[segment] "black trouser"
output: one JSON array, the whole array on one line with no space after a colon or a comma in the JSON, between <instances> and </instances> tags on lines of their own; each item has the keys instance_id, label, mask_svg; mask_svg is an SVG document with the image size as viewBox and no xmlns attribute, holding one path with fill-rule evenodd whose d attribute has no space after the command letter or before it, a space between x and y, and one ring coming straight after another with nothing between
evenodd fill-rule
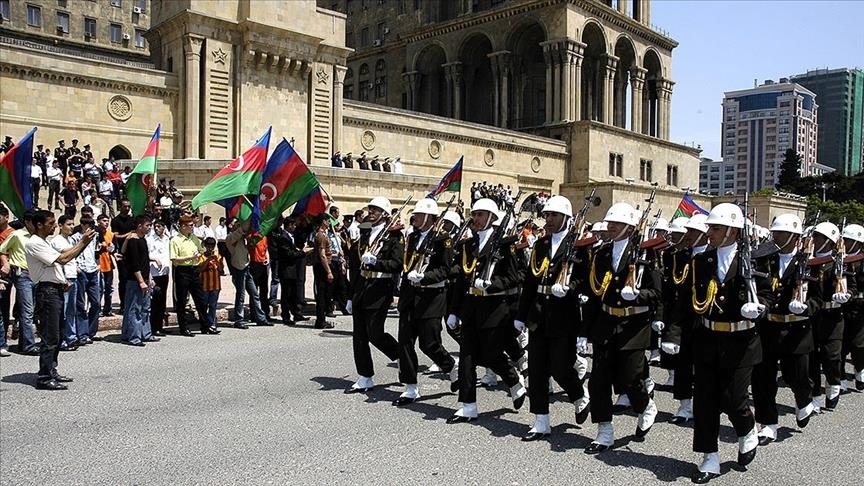
<instances>
[{"instance_id":1,"label":"black trouser","mask_svg":"<svg viewBox=\"0 0 864 486\"><path fill-rule=\"evenodd\" d=\"M152 332L163 332L164 320L166 313L166 306L169 281L169 274L162 276L152 276L155 283L155 288L151 298L151 305L150 320Z\"/></svg>"},{"instance_id":2,"label":"black trouser","mask_svg":"<svg viewBox=\"0 0 864 486\"><path fill-rule=\"evenodd\" d=\"M122 312L125 307L125 296L126 288L125 283L127 279L125 262L118 259L116 267L117 271L117 280L118 284L117 287L119 298L119 305Z\"/></svg>"},{"instance_id":3,"label":"black trouser","mask_svg":"<svg viewBox=\"0 0 864 486\"><path fill-rule=\"evenodd\" d=\"M288 278L282 277L280 280L281 291L280 292L280 305L281 317L284 323L288 323L291 319L292 315L296 317L302 315L297 297L297 283L296 278Z\"/></svg>"},{"instance_id":4,"label":"black trouser","mask_svg":"<svg viewBox=\"0 0 864 486\"><path fill-rule=\"evenodd\" d=\"M174 284L174 309L177 317L180 333L188 330L185 310L190 294L191 296L201 324L202 329L207 327L206 320L208 313L208 309L205 294L200 279L195 266L173 266Z\"/></svg>"},{"instance_id":5,"label":"black trouser","mask_svg":"<svg viewBox=\"0 0 864 486\"><path fill-rule=\"evenodd\" d=\"M263 263L254 262L250 262L249 268L250 274L255 285L258 289L259 296L261 303L266 315L270 315L269 308L270 304L269 297L270 282L268 276L268 265Z\"/></svg>"},{"instance_id":6,"label":"black trouser","mask_svg":"<svg viewBox=\"0 0 864 486\"><path fill-rule=\"evenodd\" d=\"M492 328L477 329L473 325L462 325L460 348L459 377L460 387L458 397L459 402L466 403L476 403L476 366L485 366L500 376L508 387L512 387L519 383L519 377L516 369L509 365L507 356L502 348L502 344L507 339L512 339L512 327L504 325Z\"/></svg>"},{"instance_id":7,"label":"black trouser","mask_svg":"<svg viewBox=\"0 0 864 486\"><path fill-rule=\"evenodd\" d=\"M697 358L695 363L694 398L693 404L694 422L693 451L699 453L712 453L718 451L718 440L720 428L720 413L726 413L738 437L743 437L755 428L755 419L747 402L753 367L733 368L719 368L716 363L706 364Z\"/></svg>"},{"instance_id":8,"label":"black trouser","mask_svg":"<svg viewBox=\"0 0 864 486\"><path fill-rule=\"evenodd\" d=\"M60 209L60 199L59 195L60 191L60 182L56 180L50 180L48 186L48 199L47 201L49 210L53 209Z\"/></svg>"},{"instance_id":9,"label":"black trouser","mask_svg":"<svg viewBox=\"0 0 864 486\"><path fill-rule=\"evenodd\" d=\"M378 309L366 309L355 307L353 311L353 349L356 369L359 376L371 377L375 374L369 344L374 345L392 361L399 359L399 344L395 338L384 330L385 321L389 307L389 302L385 300L386 304Z\"/></svg>"},{"instance_id":10,"label":"black trouser","mask_svg":"<svg viewBox=\"0 0 864 486\"><path fill-rule=\"evenodd\" d=\"M407 312L400 314L398 337L399 349L399 381L404 384L417 384L418 359L414 344L419 340L420 350L445 372L449 373L455 365L455 361L442 345L441 336L441 316L424 319L415 319Z\"/></svg>"},{"instance_id":11,"label":"black trouser","mask_svg":"<svg viewBox=\"0 0 864 486\"><path fill-rule=\"evenodd\" d=\"M612 390L613 384L620 393L628 396L634 411L641 414L646 408L649 402L649 396L644 387L644 370L647 362L644 349L626 350L621 350L608 346L599 346L595 344L593 350L593 362L589 384L589 392L592 399L591 413L592 423L612 422Z\"/></svg>"},{"instance_id":12,"label":"black trouser","mask_svg":"<svg viewBox=\"0 0 864 486\"><path fill-rule=\"evenodd\" d=\"M34 207L39 207L39 193L41 189L41 178L31 178L31 192L32 202ZM50 211L50 204L49 209Z\"/></svg>"},{"instance_id":13,"label":"black trouser","mask_svg":"<svg viewBox=\"0 0 864 486\"><path fill-rule=\"evenodd\" d=\"M524 354L525 350L521 348L519 341L517 339L518 333L511 325L510 332L506 333L500 333L499 335L501 339L501 347L509 358L514 362L518 361Z\"/></svg>"},{"instance_id":14,"label":"black trouser","mask_svg":"<svg viewBox=\"0 0 864 486\"><path fill-rule=\"evenodd\" d=\"M864 334L864 314L852 313L850 312L844 320L844 334L842 352L842 359L851 354L851 360L856 373L864 368L864 345L862 337Z\"/></svg>"},{"instance_id":15,"label":"black trouser","mask_svg":"<svg viewBox=\"0 0 864 486\"><path fill-rule=\"evenodd\" d=\"M313 265L313 273L315 294L316 314L316 325L323 325L326 320L326 314L329 309L328 295L330 284L327 280L327 271L323 265L317 263Z\"/></svg>"},{"instance_id":16,"label":"black trouser","mask_svg":"<svg viewBox=\"0 0 864 486\"><path fill-rule=\"evenodd\" d=\"M809 355L805 353L801 354L781 353L770 353L765 351L762 362L753 368L752 391L755 410L755 420L764 425L776 425L778 421L778 415L776 397L778 388L777 379L778 363L784 380L792 390L797 408L802 409L812 402L811 388L812 386L809 374Z\"/></svg>"},{"instance_id":17,"label":"black trouser","mask_svg":"<svg viewBox=\"0 0 864 486\"><path fill-rule=\"evenodd\" d=\"M815 349L809 354L809 367L810 379L812 382L812 395L817 396L822 395L824 391L821 376L824 373L827 385L840 385L842 376L843 364L841 357L842 340L838 340L818 341L815 344Z\"/></svg>"},{"instance_id":18,"label":"black trouser","mask_svg":"<svg viewBox=\"0 0 864 486\"><path fill-rule=\"evenodd\" d=\"M686 338L682 336L679 352L677 355L671 356L672 360L672 365L671 369L674 371L673 398L677 400L693 399L693 388L694 372L692 340L689 334Z\"/></svg>"},{"instance_id":19,"label":"black trouser","mask_svg":"<svg viewBox=\"0 0 864 486\"><path fill-rule=\"evenodd\" d=\"M341 260L333 260L330 264L330 268L334 278L332 285L330 287L329 301L330 305L329 309L337 308L341 310L345 309L348 298L348 283L347 278L342 269L342 265Z\"/></svg>"},{"instance_id":20,"label":"black trouser","mask_svg":"<svg viewBox=\"0 0 864 486\"><path fill-rule=\"evenodd\" d=\"M36 323L41 339L41 343L39 363L39 371L37 377L37 382L44 383L50 381L57 373L56 369L60 343L62 339L62 324L64 317L64 285L53 283L40 283L36 285L35 297L35 307Z\"/></svg>"},{"instance_id":21,"label":"black trouser","mask_svg":"<svg viewBox=\"0 0 864 486\"><path fill-rule=\"evenodd\" d=\"M574 367L576 355L576 339L572 337L549 337L532 332L529 336L528 352L529 376L529 387L530 411L535 414L549 414L549 396L547 384L551 376L563 388L572 403L579 399L584 395L583 383Z\"/></svg>"}]
</instances>

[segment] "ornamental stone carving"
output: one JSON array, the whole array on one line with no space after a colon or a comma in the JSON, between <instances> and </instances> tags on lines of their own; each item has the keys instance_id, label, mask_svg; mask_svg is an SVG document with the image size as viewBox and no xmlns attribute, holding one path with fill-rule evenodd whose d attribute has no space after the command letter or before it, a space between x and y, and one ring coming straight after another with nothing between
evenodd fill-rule
<instances>
[{"instance_id":1,"label":"ornamental stone carving","mask_svg":"<svg viewBox=\"0 0 864 486\"><path fill-rule=\"evenodd\" d=\"M484 163L488 166L490 167L494 165L494 161L495 155L493 150L491 149L487 149L484 155Z\"/></svg>"},{"instance_id":2,"label":"ornamental stone carving","mask_svg":"<svg viewBox=\"0 0 864 486\"><path fill-rule=\"evenodd\" d=\"M532 158L531 163L531 170L535 173L539 173L541 166L541 162L540 158L536 156Z\"/></svg>"},{"instance_id":3,"label":"ornamental stone carving","mask_svg":"<svg viewBox=\"0 0 864 486\"><path fill-rule=\"evenodd\" d=\"M375 146L376 138L374 133L369 130L365 130L361 137L361 143L362 147L366 150L373 150Z\"/></svg>"},{"instance_id":4,"label":"ornamental stone carving","mask_svg":"<svg viewBox=\"0 0 864 486\"><path fill-rule=\"evenodd\" d=\"M441 154L442 145L438 140L434 140L430 142L428 150L430 156L434 159L438 159Z\"/></svg>"},{"instance_id":5,"label":"ornamental stone carving","mask_svg":"<svg viewBox=\"0 0 864 486\"><path fill-rule=\"evenodd\" d=\"M118 121L125 121L132 117L132 107L131 102L127 97L120 95L116 95L108 101L107 107L109 115L114 119Z\"/></svg>"}]
</instances>

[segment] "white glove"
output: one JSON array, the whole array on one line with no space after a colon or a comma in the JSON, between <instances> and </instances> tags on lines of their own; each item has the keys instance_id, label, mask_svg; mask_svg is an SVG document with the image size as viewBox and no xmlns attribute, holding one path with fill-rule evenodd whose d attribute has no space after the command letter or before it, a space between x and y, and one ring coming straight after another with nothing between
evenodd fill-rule
<instances>
[{"instance_id":1,"label":"white glove","mask_svg":"<svg viewBox=\"0 0 864 486\"><path fill-rule=\"evenodd\" d=\"M788 310L794 314L799 315L803 313L807 310L808 306L802 302L798 300L792 300L788 305Z\"/></svg>"},{"instance_id":2,"label":"white glove","mask_svg":"<svg viewBox=\"0 0 864 486\"><path fill-rule=\"evenodd\" d=\"M491 281L478 278L474 280L474 287L480 290L484 290L488 289L491 285Z\"/></svg>"},{"instance_id":3,"label":"white glove","mask_svg":"<svg viewBox=\"0 0 864 486\"><path fill-rule=\"evenodd\" d=\"M451 314L447 316L446 324L451 330L455 329L458 326L459 322L459 318L455 315Z\"/></svg>"},{"instance_id":4,"label":"white glove","mask_svg":"<svg viewBox=\"0 0 864 486\"><path fill-rule=\"evenodd\" d=\"M352 300L348 300L346 303L345 307L346 311L348 314L352 314L353 312L353 304Z\"/></svg>"},{"instance_id":5,"label":"white glove","mask_svg":"<svg viewBox=\"0 0 864 486\"><path fill-rule=\"evenodd\" d=\"M832 300L836 303L840 304L844 304L848 302L850 299L851 295L848 293L834 293L832 297Z\"/></svg>"},{"instance_id":6,"label":"white glove","mask_svg":"<svg viewBox=\"0 0 864 486\"><path fill-rule=\"evenodd\" d=\"M424 278L424 274L413 270L408 273L407 278L410 281L414 283L418 283Z\"/></svg>"},{"instance_id":7,"label":"white glove","mask_svg":"<svg viewBox=\"0 0 864 486\"><path fill-rule=\"evenodd\" d=\"M556 297L561 298L565 297L569 290L569 287L567 286L556 283L551 287L552 294Z\"/></svg>"},{"instance_id":8,"label":"white glove","mask_svg":"<svg viewBox=\"0 0 864 486\"><path fill-rule=\"evenodd\" d=\"M621 289L620 294L622 298L628 301L635 301L639 294L639 291L630 286L626 286Z\"/></svg>"},{"instance_id":9,"label":"white glove","mask_svg":"<svg viewBox=\"0 0 864 486\"><path fill-rule=\"evenodd\" d=\"M588 296L587 296L583 294L579 294L578 297L579 303L582 304L586 304L589 300Z\"/></svg>"},{"instance_id":10,"label":"white glove","mask_svg":"<svg viewBox=\"0 0 864 486\"><path fill-rule=\"evenodd\" d=\"M370 253L365 253L361 258L364 265L370 266L374 265L377 261L377 257L374 255Z\"/></svg>"},{"instance_id":11,"label":"white glove","mask_svg":"<svg viewBox=\"0 0 864 486\"><path fill-rule=\"evenodd\" d=\"M740 312L742 316L746 319L751 320L758 318L765 308L764 304L750 303L745 303L741 308Z\"/></svg>"},{"instance_id":12,"label":"white glove","mask_svg":"<svg viewBox=\"0 0 864 486\"><path fill-rule=\"evenodd\" d=\"M665 323L664 322L659 320L656 320L651 323L651 328L656 332L662 332L665 327Z\"/></svg>"},{"instance_id":13,"label":"white glove","mask_svg":"<svg viewBox=\"0 0 864 486\"><path fill-rule=\"evenodd\" d=\"M526 324L522 321L518 320L514 320L514 328L520 333L524 333L526 330Z\"/></svg>"},{"instance_id":14,"label":"white glove","mask_svg":"<svg viewBox=\"0 0 864 486\"><path fill-rule=\"evenodd\" d=\"M587 337L578 337L577 340L576 347L577 353L578 353L582 354L587 352L588 345L588 341Z\"/></svg>"},{"instance_id":15,"label":"white glove","mask_svg":"<svg viewBox=\"0 0 864 486\"><path fill-rule=\"evenodd\" d=\"M669 355L677 355L680 351L680 346L676 344L668 342L661 342L661 350L665 353Z\"/></svg>"}]
</instances>

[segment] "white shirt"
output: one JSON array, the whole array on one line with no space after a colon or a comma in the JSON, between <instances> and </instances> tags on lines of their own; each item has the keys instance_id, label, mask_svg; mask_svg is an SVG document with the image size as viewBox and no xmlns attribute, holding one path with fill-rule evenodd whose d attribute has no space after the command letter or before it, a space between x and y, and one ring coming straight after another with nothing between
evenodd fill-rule
<instances>
[{"instance_id":1,"label":"white shirt","mask_svg":"<svg viewBox=\"0 0 864 486\"><path fill-rule=\"evenodd\" d=\"M224 241L227 236L227 227L223 225L220 224L215 228L214 233L214 238L218 241Z\"/></svg>"},{"instance_id":2,"label":"white shirt","mask_svg":"<svg viewBox=\"0 0 864 486\"><path fill-rule=\"evenodd\" d=\"M554 258L562 240L563 240L567 233L567 231L560 231L560 232L552 234L551 239L551 247L550 258Z\"/></svg>"},{"instance_id":3,"label":"white shirt","mask_svg":"<svg viewBox=\"0 0 864 486\"><path fill-rule=\"evenodd\" d=\"M126 173L124 172L120 175L122 183L125 185L128 179L131 175L131 171L130 173Z\"/></svg>"},{"instance_id":4,"label":"white shirt","mask_svg":"<svg viewBox=\"0 0 864 486\"><path fill-rule=\"evenodd\" d=\"M93 238L86 248L82 251L76 259L77 268L81 271L87 273L97 272L99 269L96 253L97 239ZM76 245L82 236L80 233L76 233L71 237Z\"/></svg>"},{"instance_id":5,"label":"white shirt","mask_svg":"<svg viewBox=\"0 0 864 486\"><path fill-rule=\"evenodd\" d=\"M65 285L66 281L62 265L55 262L62 255L46 241L34 233L30 238L25 247L25 254L28 266L29 275L34 283L51 282Z\"/></svg>"},{"instance_id":6,"label":"white shirt","mask_svg":"<svg viewBox=\"0 0 864 486\"><path fill-rule=\"evenodd\" d=\"M707 250L708 244L704 245L693 247L693 256L697 255Z\"/></svg>"},{"instance_id":7,"label":"white shirt","mask_svg":"<svg viewBox=\"0 0 864 486\"><path fill-rule=\"evenodd\" d=\"M148 248L149 256L151 260L150 265L150 270L151 276L163 276L168 275L171 264L170 259L169 248L170 238L166 229L161 238L154 233L146 237L146 241ZM161 268L152 260L157 260L162 264Z\"/></svg>"},{"instance_id":8,"label":"white shirt","mask_svg":"<svg viewBox=\"0 0 864 486\"><path fill-rule=\"evenodd\" d=\"M375 240L377 236L385 227L384 223L380 223L375 226L372 227L370 233L369 240L368 240L370 243Z\"/></svg>"},{"instance_id":9,"label":"white shirt","mask_svg":"<svg viewBox=\"0 0 864 486\"><path fill-rule=\"evenodd\" d=\"M58 182L62 181L62 171L57 167L50 166L46 170L46 174L48 178L52 181L56 181Z\"/></svg>"},{"instance_id":10,"label":"white shirt","mask_svg":"<svg viewBox=\"0 0 864 486\"><path fill-rule=\"evenodd\" d=\"M356 242L360 237L359 222L355 219L348 228L348 234L351 241Z\"/></svg>"},{"instance_id":11,"label":"white shirt","mask_svg":"<svg viewBox=\"0 0 864 486\"><path fill-rule=\"evenodd\" d=\"M42 175L42 170L40 166L35 163L31 165L31 178L37 179L41 179Z\"/></svg>"},{"instance_id":12,"label":"white shirt","mask_svg":"<svg viewBox=\"0 0 864 486\"><path fill-rule=\"evenodd\" d=\"M403 174L403 166L400 160L398 159L393 163L394 169L394 173L399 174Z\"/></svg>"},{"instance_id":13,"label":"white shirt","mask_svg":"<svg viewBox=\"0 0 864 486\"><path fill-rule=\"evenodd\" d=\"M618 240L613 242L612 255L612 262L614 271L617 272L623 255L626 248L630 240L626 239Z\"/></svg>"},{"instance_id":14,"label":"white shirt","mask_svg":"<svg viewBox=\"0 0 864 486\"><path fill-rule=\"evenodd\" d=\"M113 183L106 179L104 179L98 182L98 190L99 194L106 195L113 195Z\"/></svg>"},{"instance_id":15,"label":"white shirt","mask_svg":"<svg viewBox=\"0 0 864 486\"><path fill-rule=\"evenodd\" d=\"M478 253L482 251L490 239L492 235L494 228L490 227L491 228L478 232L478 236L479 240L478 245Z\"/></svg>"},{"instance_id":16,"label":"white shirt","mask_svg":"<svg viewBox=\"0 0 864 486\"><path fill-rule=\"evenodd\" d=\"M76 243L74 236L71 234L68 238L58 234L50 238L49 245L60 253L74 246ZM68 279L77 278L77 264L75 258L62 266L64 275Z\"/></svg>"},{"instance_id":17,"label":"white shirt","mask_svg":"<svg viewBox=\"0 0 864 486\"><path fill-rule=\"evenodd\" d=\"M415 249L420 248L423 242L427 236L431 228L430 229L425 231L421 233L417 241Z\"/></svg>"},{"instance_id":18,"label":"white shirt","mask_svg":"<svg viewBox=\"0 0 864 486\"><path fill-rule=\"evenodd\" d=\"M793 249L792 253L785 253L787 254L781 253L779 255L779 277L782 277L797 252L797 249Z\"/></svg>"},{"instance_id":19,"label":"white shirt","mask_svg":"<svg viewBox=\"0 0 864 486\"><path fill-rule=\"evenodd\" d=\"M729 269L737 254L737 244L734 243L717 249L717 275L720 282L723 282Z\"/></svg>"}]
</instances>

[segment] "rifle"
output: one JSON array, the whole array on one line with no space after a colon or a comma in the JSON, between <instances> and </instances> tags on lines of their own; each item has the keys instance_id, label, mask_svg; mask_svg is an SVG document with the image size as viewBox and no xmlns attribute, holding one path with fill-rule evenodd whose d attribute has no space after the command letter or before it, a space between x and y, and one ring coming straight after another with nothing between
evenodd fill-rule
<instances>
[{"instance_id":1,"label":"rifle","mask_svg":"<svg viewBox=\"0 0 864 486\"><path fill-rule=\"evenodd\" d=\"M649 197L645 200L646 206L642 213L634 231L630 236L630 241L631 255L628 274L625 285L637 290L640 285L644 267L647 263L644 256L647 256L647 250L642 251L640 247L646 240L649 235L647 231L648 220L654 201L656 193L656 189L652 189Z\"/></svg>"},{"instance_id":2,"label":"rifle","mask_svg":"<svg viewBox=\"0 0 864 486\"><path fill-rule=\"evenodd\" d=\"M739 270L747 285L747 303L758 303L757 294L752 263L752 250L751 235L752 225L750 225L747 217L749 202L749 194L745 193L743 210L744 216L744 228L739 232L738 239L738 248Z\"/></svg>"},{"instance_id":3,"label":"rifle","mask_svg":"<svg viewBox=\"0 0 864 486\"><path fill-rule=\"evenodd\" d=\"M490 280L497 262L503 259L505 249L511 244L515 242L514 236L507 234L509 225L511 220L514 216L514 210L515 206L524 192L520 189L513 201L505 206L505 213L500 223L495 227L489 241L493 245L490 258L489 263L485 268L482 276L483 280Z\"/></svg>"},{"instance_id":4,"label":"rifle","mask_svg":"<svg viewBox=\"0 0 864 486\"><path fill-rule=\"evenodd\" d=\"M796 286L793 295L793 299L801 302L805 302L807 298L809 269L808 263L814 251L813 240L812 242L813 230L820 221L821 211L817 211L813 222L808 231L804 233L799 243L798 252L796 256L797 263L796 280Z\"/></svg>"},{"instance_id":5,"label":"rifle","mask_svg":"<svg viewBox=\"0 0 864 486\"><path fill-rule=\"evenodd\" d=\"M592 188L591 192L585 199L583 205L578 212L575 217L571 218L568 225L568 231L561 243L561 247L564 251L561 268L558 275L556 283L566 286L570 278L570 267L574 252L577 247L576 242L583 239L585 231L587 213L589 209L589 205L596 205L597 200L595 198L596 188Z\"/></svg>"},{"instance_id":6,"label":"rifle","mask_svg":"<svg viewBox=\"0 0 864 486\"><path fill-rule=\"evenodd\" d=\"M847 293L847 284L845 276L845 263L846 251L844 238L842 236L847 222L846 217L844 217L840 229L840 236L835 250L834 257L835 285L835 293Z\"/></svg>"},{"instance_id":7,"label":"rifle","mask_svg":"<svg viewBox=\"0 0 864 486\"><path fill-rule=\"evenodd\" d=\"M439 233L444 221L443 217L452 205L456 197L455 193L448 202L446 207L441 213L427 235L423 240L417 249L417 253L423 256L415 264L414 268L412 269L420 273L428 266L429 259L434 251L433 240Z\"/></svg>"},{"instance_id":8,"label":"rifle","mask_svg":"<svg viewBox=\"0 0 864 486\"><path fill-rule=\"evenodd\" d=\"M391 217L390 221L384 229L377 234L374 240L370 242L367 251L373 255L377 256L383 246L383 242L386 236L400 218L402 212L406 206L412 199L414 195L409 195L395 214Z\"/></svg>"}]
</instances>

